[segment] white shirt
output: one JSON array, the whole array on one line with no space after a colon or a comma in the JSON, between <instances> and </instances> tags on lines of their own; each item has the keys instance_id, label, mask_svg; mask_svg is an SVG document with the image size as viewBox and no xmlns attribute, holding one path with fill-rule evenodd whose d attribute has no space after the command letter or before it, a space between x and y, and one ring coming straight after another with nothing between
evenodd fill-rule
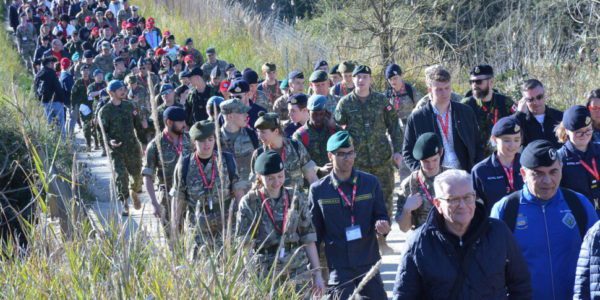
<instances>
[{"instance_id":1,"label":"white shirt","mask_svg":"<svg viewBox=\"0 0 600 300\"><path fill-rule=\"evenodd\" d=\"M436 116L436 122L440 131L441 132L444 150L442 165L447 168L451 168L460 169L461 167L460 162L458 158L454 149L453 130L452 122L451 105L445 114L440 114L436 107L432 104L433 110ZM443 126L441 121L446 122L446 117L448 126L446 134L444 134Z\"/></svg>"}]
</instances>

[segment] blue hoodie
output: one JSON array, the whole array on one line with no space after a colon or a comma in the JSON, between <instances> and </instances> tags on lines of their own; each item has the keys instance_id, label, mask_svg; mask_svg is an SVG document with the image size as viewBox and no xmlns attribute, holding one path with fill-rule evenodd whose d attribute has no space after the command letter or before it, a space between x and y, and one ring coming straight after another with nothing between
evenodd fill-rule
<instances>
[{"instance_id":1,"label":"blue hoodie","mask_svg":"<svg viewBox=\"0 0 600 300\"><path fill-rule=\"evenodd\" d=\"M521 192L520 203L514 233L516 239L530 270L533 293L533 299L572 299L574 283L576 266L582 241L575 219L560 189L550 200L543 201L532 195L525 184ZM582 195L577 193L587 214L587 226L588 230L598 219L595 210L589 201ZM502 219L507 201L506 196L494 205L491 212L491 217Z\"/></svg>"}]
</instances>

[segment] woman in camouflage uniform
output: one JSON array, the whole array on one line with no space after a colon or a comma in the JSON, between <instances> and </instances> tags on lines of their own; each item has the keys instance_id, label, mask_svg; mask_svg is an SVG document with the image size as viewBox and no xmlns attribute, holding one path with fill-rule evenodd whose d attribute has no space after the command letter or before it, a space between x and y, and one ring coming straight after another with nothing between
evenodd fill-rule
<instances>
[{"instance_id":1,"label":"woman in camouflage uniform","mask_svg":"<svg viewBox=\"0 0 600 300\"><path fill-rule=\"evenodd\" d=\"M284 274L281 280L292 280L299 292L304 292L312 274L312 286L315 292L320 294L324 289L324 284L322 276L315 242L317 238L313 225L308 203L305 194L291 188L284 187L285 175L284 165L281 156L276 151L268 150L257 157L254 168L258 175L256 186L241 199L237 216L237 235L243 243L250 246L256 253L252 258L258 266L261 276L270 276L272 270L277 274ZM307 267L310 261L310 271Z\"/></svg>"}]
</instances>

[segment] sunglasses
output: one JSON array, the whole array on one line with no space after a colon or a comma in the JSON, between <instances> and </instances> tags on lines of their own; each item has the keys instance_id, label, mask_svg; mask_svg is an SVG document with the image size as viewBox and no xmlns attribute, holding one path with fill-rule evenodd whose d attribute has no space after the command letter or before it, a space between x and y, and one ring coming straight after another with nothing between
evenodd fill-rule
<instances>
[{"instance_id":1,"label":"sunglasses","mask_svg":"<svg viewBox=\"0 0 600 300\"><path fill-rule=\"evenodd\" d=\"M531 98L525 98L526 102L530 103L535 101L538 100L543 100L545 96L546 95L542 93L542 94L539 95Z\"/></svg>"},{"instance_id":2,"label":"sunglasses","mask_svg":"<svg viewBox=\"0 0 600 300\"><path fill-rule=\"evenodd\" d=\"M489 78L483 78L485 79L481 79L469 80L470 84L473 84L480 85L483 81L491 79Z\"/></svg>"}]
</instances>

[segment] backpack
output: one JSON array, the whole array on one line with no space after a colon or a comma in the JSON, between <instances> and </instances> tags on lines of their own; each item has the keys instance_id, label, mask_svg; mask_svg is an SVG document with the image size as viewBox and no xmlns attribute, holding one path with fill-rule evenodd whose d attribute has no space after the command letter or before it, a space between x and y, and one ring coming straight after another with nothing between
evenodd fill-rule
<instances>
[{"instance_id":1,"label":"backpack","mask_svg":"<svg viewBox=\"0 0 600 300\"><path fill-rule=\"evenodd\" d=\"M256 149L259 147L259 143L257 135L255 131L250 128L246 127L244 129L250 138L251 141L254 149Z\"/></svg>"},{"instance_id":2,"label":"backpack","mask_svg":"<svg viewBox=\"0 0 600 300\"><path fill-rule=\"evenodd\" d=\"M234 181L236 167L234 159L229 154L224 152L222 155L227 167L228 175L230 182ZM189 169L189 168L191 157L194 153L190 153L182 157L182 182L186 183L187 176Z\"/></svg>"},{"instance_id":3,"label":"backpack","mask_svg":"<svg viewBox=\"0 0 600 300\"><path fill-rule=\"evenodd\" d=\"M579 197L572 190L565 188L560 188L571 211L575 218L581 237L583 238L587 231L588 218L585 209L581 203ZM508 196L504 213L502 219L507 225L512 232L514 232L516 224L516 219L518 214L520 197L520 191L515 191Z\"/></svg>"}]
</instances>

